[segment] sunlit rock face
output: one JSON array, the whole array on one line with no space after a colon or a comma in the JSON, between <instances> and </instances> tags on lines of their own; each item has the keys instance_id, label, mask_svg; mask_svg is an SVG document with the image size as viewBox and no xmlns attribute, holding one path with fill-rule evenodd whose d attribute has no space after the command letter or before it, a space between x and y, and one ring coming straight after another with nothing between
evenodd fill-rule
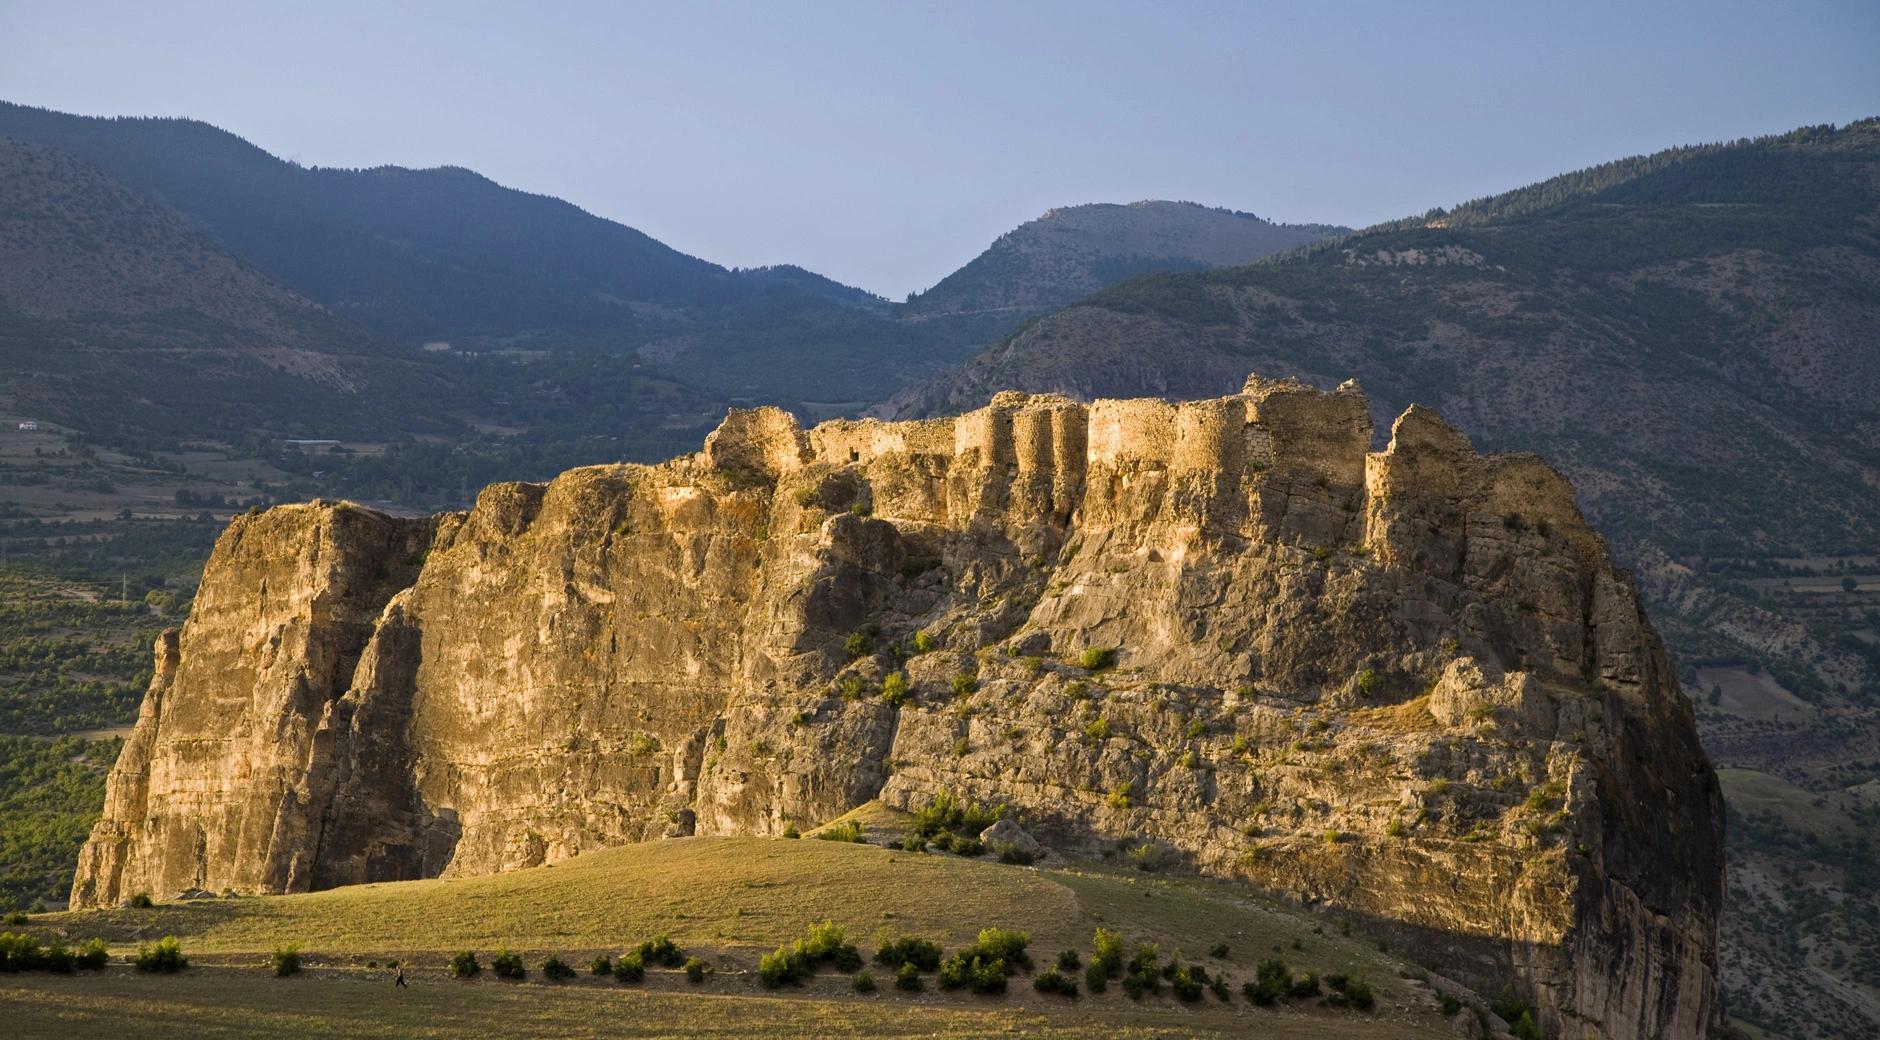
<instances>
[{"instance_id":1,"label":"sunlit rock face","mask_svg":"<svg viewBox=\"0 0 1880 1040\"><path fill-rule=\"evenodd\" d=\"M578 468L545 485L492 485L469 512L408 521L333 502L283 507L235 520L216 546L189 622L159 642L157 672L73 885L78 907L191 889L292 892L374 880L480 874L541 864L609 845L693 834L773 834L822 822L871 799L910 808L943 791L1009 803L1060 856L1130 849L1340 911L1491 995L1512 982L1562 1036L1701 1037L1717 1011L1716 919L1722 893L1721 797L1658 639L1561 476L1532 456L1482 457L1434 412L1410 408L1376 452L1366 401L1352 384L1331 392L1254 377L1239 395L1182 404L999 394L987 408L948 420L831 422L807 431L776 409L734 412L698 453L665 464Z\"/></svg>"}]
</instances>

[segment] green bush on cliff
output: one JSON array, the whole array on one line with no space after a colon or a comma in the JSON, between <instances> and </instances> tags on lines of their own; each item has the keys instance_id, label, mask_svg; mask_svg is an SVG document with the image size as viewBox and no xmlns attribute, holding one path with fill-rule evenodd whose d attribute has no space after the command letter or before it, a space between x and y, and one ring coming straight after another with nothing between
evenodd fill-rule
<instances>
[{"instance_id":1,"label":"green bush on cliff","mask_svg":"<svg viewBox=\"0 0 1880 1040\"><path fill-rule=\"evenodd\" d=\"M1008 807L1002 804L990 805L970 801L949 791L941 791L933 796L926 805L916 811L912 821L912 832L930 839L942 833L977 835L1007 815Z\"/></svg>"},{"instance_id":2,"label":"green bush on cliff","mask_svg":"<svg viewBox=\"0 0 1880 1040\"><path fill-rule=\"evenodd\" d=\"M1512 985L1505 986L1500 997L1492 1006L1494 1013L1509 1023L1511 1033L1520 1040L1544 1040L1544 1035L1537 1024L1530 1006L1516 991Z\"/></svg>"},{"instance_id":3,"label":"green bush on cliff","mask_svg":"<svg viewBox=\"0 0 1880 1040\"><path fill-rule=\"evenodd\" d=\"M900 707L906 703L909 695L909 685L906 676L903 672L897 671L888 674L883 680L882 689L883 702L891 707Z\"/></svg>"},{"instance_id":4,"label":"green bush on cliff","mask_svg":"<svg viewBox=\"0 0 1880 1040\"><path fill-rule=\"evenodd\" d=\"M475 976L480 972L481 967L473 951L461 951L452 955L448 967L449 974L453 977L461 979L467 979Z\"/></svg>"}]
</instances>

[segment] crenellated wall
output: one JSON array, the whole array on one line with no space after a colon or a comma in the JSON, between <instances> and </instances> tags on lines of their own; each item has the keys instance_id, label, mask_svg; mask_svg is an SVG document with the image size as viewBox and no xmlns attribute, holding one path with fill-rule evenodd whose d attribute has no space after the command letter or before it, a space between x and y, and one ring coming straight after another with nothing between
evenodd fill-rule
<instances>
[{"instance_id":1,"label":"crenellated wall","mask_svg":"<svg viewBox=\"0 0 1880 1040\"><path fill-rule=\"evenodd\" d=\"M1721 897L1721 801L1659 641L1559 475L1532 457L1482 457L1432 411L1412 407L1377 453L1363 394L1252 378L1242 393L1210 401L1078 401L1008 393L954 420L836 422L805 431L777 409L733 412L698 453L657 466L588 466L541 485L495 484L465 513L407 522L333 502L281 508L234 522L211 558L191 620L160 643L158 669L73 886L78 907L197 888L279 893L391 878L475 874L537 865L621 842L813 826L872 799L911 809L942 790L1008 802L1062 856L1150 843L1175 862L1358 915L1490 994L1514 979L1555 1027L1595 1037L1703 1036L1716 1010L1715 916ZM900 705L880 693L893 672L910 686ZM1110 650L1115 667L1083 668L1087 649Z\"/></svg>"}]
</instances>

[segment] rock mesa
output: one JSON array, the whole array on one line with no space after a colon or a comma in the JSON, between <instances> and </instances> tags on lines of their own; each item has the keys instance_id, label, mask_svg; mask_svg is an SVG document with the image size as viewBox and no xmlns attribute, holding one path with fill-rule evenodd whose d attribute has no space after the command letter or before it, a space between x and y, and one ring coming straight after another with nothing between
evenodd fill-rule
<instances>
[{"instance_id":1,"label":"rock mesa","mask_svg":"<svg viewBox=\"0 0 1880 1040\"><path fill-rule=\"evenodd\" d=\"M1186 403L1001 394L975 413L919 422L834 421L806 431L777 409L733 412L698 453L662 464L582 467L545 484L492 485L467 512L404 520L343 503L313 502L235 519L217 543L187 624L158 641L156 672L73 884L77 908L195 888L260 894L530 867L609 845L695 834L770 834L820 823L872 799L910 808L943 791L1009 803L1058 852L1097 855L1122 844L1353 917L1489 995L1512 982L1561 1036L1703 1037L1718 1009L1716 925L1723 874L1720 792L1659 639L1560 475L1533 456L1483 457L1435 413L1412 407L1377 452L1363 394L1253 378L1236 396Z\"/></svg>"}]
</instances>

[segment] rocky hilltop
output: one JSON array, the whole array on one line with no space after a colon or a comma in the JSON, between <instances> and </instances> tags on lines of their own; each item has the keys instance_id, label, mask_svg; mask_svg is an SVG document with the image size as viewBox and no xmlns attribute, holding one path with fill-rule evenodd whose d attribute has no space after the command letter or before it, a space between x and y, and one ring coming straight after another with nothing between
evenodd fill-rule
<instances>
[{"instance_id":1,"label":"rocky hilltop","mask_svg":"<svg viewBox=\"0 0 1880 1040\"><path fill-rule=\"evenodd\" d=\"M776 409L733 412L698 453L663 464L578 468L547 484L495 484L466 512L410 520L325 501L238 518L218 542L187 625L158 642L156 673L73 884L75 907L193 889L286 893L375 880L487 873L558 860L607 845L691 834L772 834L825 821L870 800L911 808L942 791L1005 802L1059 855L1127 848L1339 910L1491 995L1513 984L1562 1036L1703 1037L1717 1010L1716 920L1723 888L1720 793L1658 638L1559 474L1532 456L1481 456L1433 411L1411 407L1376 453L1368 403L1352 383L1332 392L1254 377L1239 394L1198 402L1072 400L1010 393L955 419L831 422L807 431Z\"/></svg>"},{"instance_id":2,"label":"rocky hilltop","mask_svg":"<svg viewBox=\"0 0 1880 1040\"><path fill-rule=\"evenodd\" d=\"M1184 202L1149 200L1125 205L1098 203L1055 208L1005 234L974 259L907 303L910 314L922 318L995 313L1020 318L1064 306L1132 276L1154 272L1193 271L1252 262L1278 252L1351 231L1347 228L1320 224L1282 225L1247 213Z\"/></svg>"}]
</instances>

